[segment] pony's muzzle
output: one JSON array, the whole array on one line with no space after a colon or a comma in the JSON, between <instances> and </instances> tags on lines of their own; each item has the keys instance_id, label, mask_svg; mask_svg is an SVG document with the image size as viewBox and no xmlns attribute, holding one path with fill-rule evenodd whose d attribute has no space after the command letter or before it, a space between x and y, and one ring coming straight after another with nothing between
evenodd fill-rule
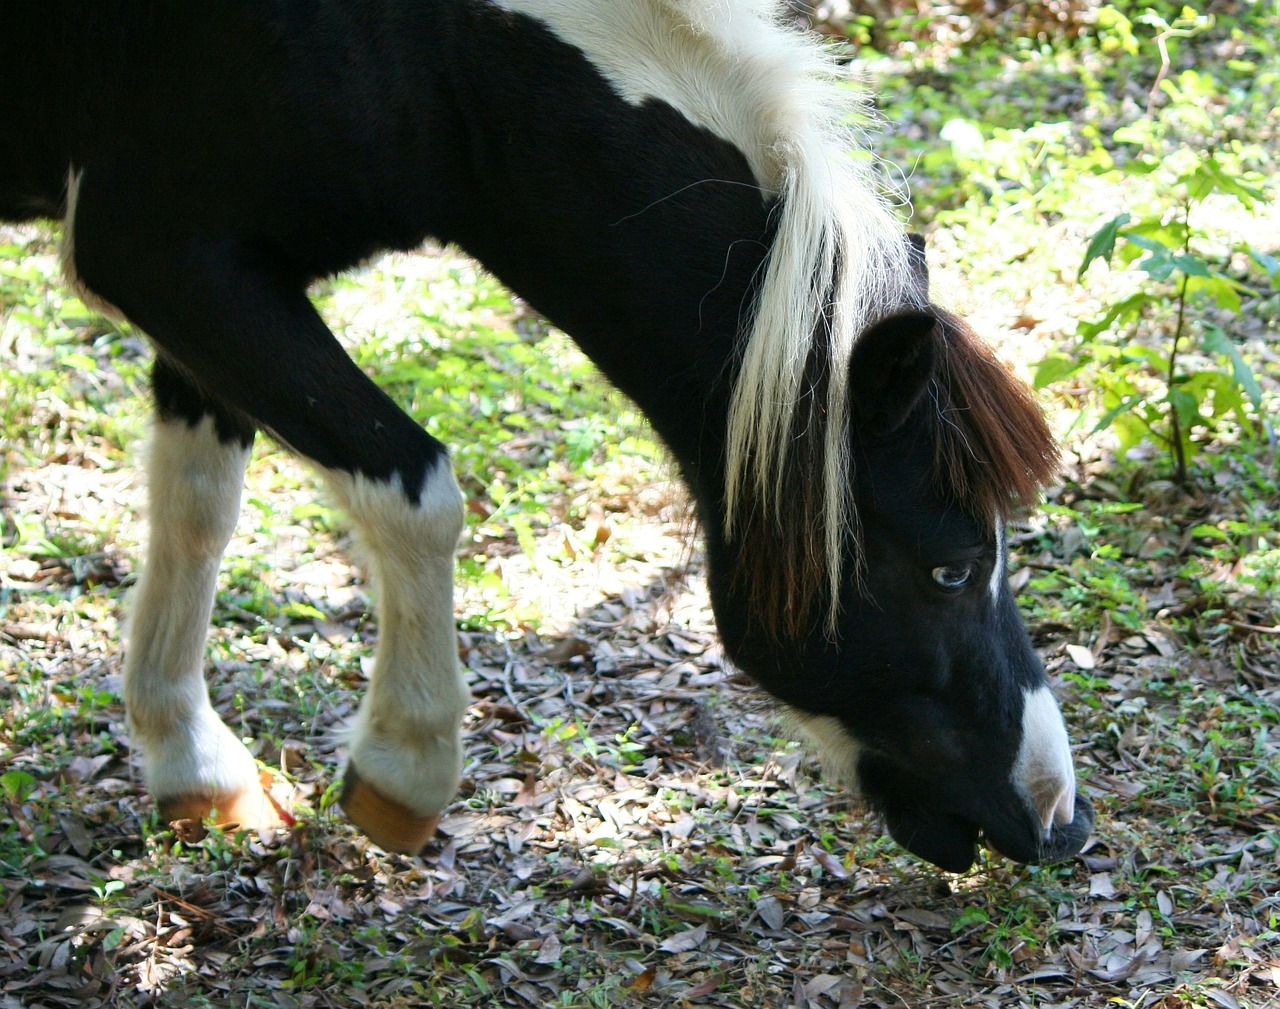
<instances>
[{"instance_id":1,"label":"pony's muzzle","mask_svg":"<svg viewBox=\"0 0 1280 1009\"><path fill-rule=\"evenodd\" d=\"M1013 811L997 823L980 825L964 817L946 814L926 814L917 809L906 815L886 814L886 825L892 837L907 850L946 871L966 872L975 860L979 842L1001 855L1023 864L1039 864L1063 861L1076 855L1088 841L1094 822L1094 810L1088 799L1077 792L1074 801L1074 814L1068 824L1054 824L1046 834L1042 825L1040 813L1029 806Z\"/></svg>"},{"instance_id":2,"label":"pony's muzzle","mask_svg":"<svg viewBox=\"0 0 1280 1009\"><path fill-rule=\"evenodd\" d=\"M1074 797L1073 817L1064 824L1059 816L1046 830L1039 812L1028 811L1021 830L1003 825L983 831L989 848L1015 861L1026 864L1041 864L1062 861L1072 857L1081 851L1090 837L1095 819L1095 814L1091 802L1077 790Z\"/></svg>"}]
</instances>

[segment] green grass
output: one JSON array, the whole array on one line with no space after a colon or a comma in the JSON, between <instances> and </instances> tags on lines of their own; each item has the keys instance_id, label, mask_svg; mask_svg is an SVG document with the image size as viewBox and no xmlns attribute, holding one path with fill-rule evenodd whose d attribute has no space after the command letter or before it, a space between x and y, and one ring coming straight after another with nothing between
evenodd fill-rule
<instances>
[{"instance_id":1,"label":"green grass","mask_svg":"<svg viewBox=\"0 0 1280 1009\"><path fill-rule=\"evenodd\" d=\"M651 434L570 344L456 255L387 258L317 289L317 301L355 358L450 448L472 506L459 563L460 643L477 700L467 719L467 783L428 859L388 858L359 839L334 808L342 726L364 685L377 633L339 515L316 496L310 475L263 438L252 460L240 525L223 567L207 658L216 708L296 792L297 830L261 838L219 833L190 844L159 823L132 765L118 683L120 618L142 536L141 491L126 480L147 424L145 347L137 334L92 317L61 289L48 235L0 231L0 496L0 884L5 996L22 1000L74 989L81 1003L222 1006L790 1005L1033 1006L1269 1006L1277 991L1266 972L1280 954L1275 853L1279 840L1280 482L1266 438L1235 419L1202 426L1189 487L1176 487L1158 445L1124 452L1091 398L1111 359L1048 385L1056 424L1067 438L1067 473L1045 509L1017 529L1015 579L1034 639L1065 702L1083 780L1100 813L1094 847L1065 866L1021 868L989 855L966 876L937 874L904 854L782 737L768 712L723 668L711 635L698 567ZM1098 218L1158 196L1158 179L1117 172L1128 151L1111 141L1155 76L1149 56L1105 53L1097 37L1072 50L1022 45L898 63L884 93L899 161L914 165L918 222L930 226L936 279L1033 376L1040 362L1079 355L1077 326L1133 290L1126 269L1074 279ZM1275 167L1267 40L1244 18L1238 60L1212 64L1223 112L1203 142L1230 146L1246 169ZM1272 412L1279 378L1271 357L1276 299L1253 264L1235 263L1256 290L1236 321ZM545 650L560 635L580 640L557 662Z\"/></svg>"}]
</instances>

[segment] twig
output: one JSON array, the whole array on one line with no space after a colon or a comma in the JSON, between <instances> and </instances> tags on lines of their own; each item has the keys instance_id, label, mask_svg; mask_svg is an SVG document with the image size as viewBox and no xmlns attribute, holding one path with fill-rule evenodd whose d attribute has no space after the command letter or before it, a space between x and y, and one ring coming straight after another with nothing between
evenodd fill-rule
<instances>
[{"instance_id":1,"label":"twig","mask_svg":"<svg viewBox=\"0 0 1280 1009\"><path fill-rule=\"evenodd\" d=\"M1257 633L1268 634L1280 634L1280 626L1263 626L1240 621L1226 621L1229 626L1238 629Z\"/></svg>"},{"instance_id":2,"label":"twig","mask_svg":"<svg viewBox=\"0 0 1280 1009\"><path fill-rule=\"evenodd\" d=\"M1171 63L1167 46L1167 39L1172 32L1167 31L1158 33L1155 40L1161 54L1161 65L1149 94L1145 114L1150 119L1153 115L1155 103L1162 84L1168 73Z\"/></svg>"}]
</instances>

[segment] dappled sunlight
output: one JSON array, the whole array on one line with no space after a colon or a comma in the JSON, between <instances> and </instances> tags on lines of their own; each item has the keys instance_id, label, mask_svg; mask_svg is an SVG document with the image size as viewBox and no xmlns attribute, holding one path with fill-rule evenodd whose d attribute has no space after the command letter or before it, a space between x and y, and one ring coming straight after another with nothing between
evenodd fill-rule
<instances>
[{"instance_id":1,"label":"dappled sunlight","mask_svg":"<svg viewBox=\"0 0 1280 1009\"><path fill-rule=\"evenodd\" d=\"M259 832L202 830L192 821L159 822L121 702L126 603L148 526L138 463L149 425L148 349L140 333L92 314L61 283L53 231L0 225L0 1006L126 1006L603 1008L614 1005L791 1009L1191 1009L1267 1009L1280 999L1280 494L1275 465L1277 249L1275 43L1258 25L1260 4L1226 4L1216 33L1178 50L1184 66L1221 77L1211 107L1226 110L1190 154L1224 151L1268 169L1267 196L1250 211L1217 193L1196 206L1196 250L1239 285L1240 311L1201 301L1191 322L1219 324L1259 382L1261 402L1213 413L1243 372L1184 336L1198 447L1188 487L1172 479L1159 435L1130 445L1104 423L1098 383L1120 373L1157 397L1167 376L1143 354L1168 336L1170 297L1161 295L1085 370L1047 377L1039 394L1065 447L1063 472L1041 508L1009 529L1011 586L1066 719L1080 789L1098 810L1092 839L1064 864L1022 866L983 848L970 872L947 874L905 853L786 730L786 721L724 656L708 605L704 550L679 476L634 406L608 387L569 339L452 247L383 256L311 289L316 305L360 367L448 448L468 504L454 593L459 659L469 687L462 786L421 856L387 854L349 824L338 803L349 730L374 670L376 592L339 511L306 468L264 435L254 446L236 531L222 560L204 664L215 711L245 741L293 825ZM1096 4L1031 4L985 16L971 3L905 24L848 22L847 4L822 3L827 29L875 44L887 154L910 174L936 302L959 311L1024 379L1074 366L1086 345L1078 328L1150 284L1139 253L1078 273L1092 234L1123 211L1168 199L1161 174L1103 172L1098 150L1132 156L1113 128L1143 115L1156 64L1100 43ZM1026 16L1036 30L1002 39L1008 18Z\"/></svg>"}]
</instances>

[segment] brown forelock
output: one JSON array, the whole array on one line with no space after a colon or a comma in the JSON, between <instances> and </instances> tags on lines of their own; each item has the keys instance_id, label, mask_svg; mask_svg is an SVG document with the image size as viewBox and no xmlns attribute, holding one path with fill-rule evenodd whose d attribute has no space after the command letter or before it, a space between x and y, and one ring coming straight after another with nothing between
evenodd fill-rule
<instances>
[{"instance_id":1,"label":"brown forelock","mask_svg":"<svg viewBox=\"0 0 1280 1009\"><path fill-rule=\"evenodd\" d=\"M938 312L942 354L935 382L937 409L936 461L938 477L968 512L979 517L1005 516L1034 504L1042 487L1054 477L1059 464L1058 446L1029 387L1013 375L963 320L944 312Z\"/></svg>"}]
</instances>

